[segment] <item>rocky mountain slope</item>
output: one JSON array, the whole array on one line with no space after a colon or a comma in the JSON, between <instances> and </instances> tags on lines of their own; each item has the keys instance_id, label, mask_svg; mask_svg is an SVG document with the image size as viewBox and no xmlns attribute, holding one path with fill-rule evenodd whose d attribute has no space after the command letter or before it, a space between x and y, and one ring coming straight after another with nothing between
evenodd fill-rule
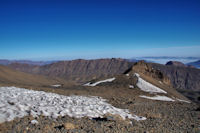
<instances>
[{"instance_id":1,"label":"rocky mountain slope","mask_svg":"<svg viewBox=\"0 0 200 133\"><path fill-rule=\"evenodd\" d=\"M85 86L92 86L90 87L99 86L109 86L127 88L143 88L142 90L146 92L157 93L161 93L168 94L165 96L175 97L183 99L187 99L174 89L169 78L163 73L159 70L158 69L154 69L151 64L147 63L143 62L145 61L141 61L136 63L122 75L115 75L115 77L110 78L106 80L97 81L100 79L96 80L93 80L85 84ZM156 86L158 87L153 87L153 85ZM162 88L162 90L160 89L158 88ZM140 82L142 83L137 83ZM146 87L146 91L145 89Z\"/></svg>"},{"instance_id":2,"label":"rocky mountain slope","mask_svg":"<svg viewBox=\"0 0 200 133\"><path fill-rule=\"evenodd\" d=\"M189 98L189 99L198 103L200 103L200 70L195 68L188 67L172 66L168 66L152 63L153 68L158 69L163 73L168 76L171 82L172 87L176 88L177 90L185 96Z\"/></svg>"},{"instance_id":3,"label":"rocky mountain slope","mask_svg":"<svg viewBox=\"0 0 200 133\"><path fill-rule=\"evenodd\" d=\"M170 80L173 87L179 89L198 90L200 90L200 70L198 69L187 67L173 66L167 65L162 65L154 63L151 63L151 64L154 68L159 70L169 77Z\"/></svg>"},{"instance_id":4,"label":"rocky mountain slope","mask_svg":"<svg viewBox=\"0 0 200 133\"><path fill-rule=\"evenodd\" d=\"M45 76L39 75L35 75L22 72L14 70L5 66L0 65L0 86L8 85L9 86L15 85L26 86L36 86L41 87L50 86L56 84L64 84L62 85L73 84L71 83L58 78L50 78Z\"/></svg>"},{"instance_id":5,"label":"rocky mountain slope","mask_svg":"<svg viewBox=\"0 0 200 133\"><path fill-rule=\"evenodd\" d=\"M58 77L62 78L66 80L76 81L77 82L82 83L88 80L107 77L117 74L120 74L124 72L131 67L134 63L123 59L99 59L95 60L82 60L62 61L58 62L47 65L42 66L23 64L15 63L8 66L12 68L23 72L25 72L43 75L51 77ZM200 91L200 70L198 69L193 68L189 67L183 67L183 65L179 65L177 66L177 63L171 63L171 65L164 65L153 63L148 63L150 64L156 69L158 69L166 75L168 76L173 87L178 89L189 90ZM172 64L176 64L176 65L172 65Z\"/></svg>"},{"instance_id":6,"label":"rocky mountain slope","mask_svg":"<svg viewBox=\"0 0 200 133\"><path fill-rule=\"evenodd\" d=\"M58 77L62 78L66 80L72 80L77 82L81 82L93 79L110 76L122 73L133 65L133 63L123 59L116 59L112 58L114 59L107 59L87 60L81 60L83 59L68 61L62 61L54 63L47 65L41 66L22 64L17 63L11 64L8 66L17 70L30 73L43 75L51 77Z\"/></svg>"}]
</instances>

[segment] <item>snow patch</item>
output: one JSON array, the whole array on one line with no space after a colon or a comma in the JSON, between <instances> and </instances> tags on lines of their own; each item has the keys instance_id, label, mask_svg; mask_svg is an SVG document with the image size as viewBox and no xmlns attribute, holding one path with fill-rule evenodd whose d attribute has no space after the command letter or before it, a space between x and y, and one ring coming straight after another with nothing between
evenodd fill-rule
<instances>
[{"instance_id":1,"label":"snow patch","mask_svg":"<svg viewBox=\"0 0 200 133\"><path fill-rule=\"evenodd\" d=\"M138 73L135 73L135 77L136 75L138 79L138 81L136 85L143 91L153 93L167 93L167 92L161 89L146 81L142 79Z\"/></svg>"},{"instance_id":2,"label":"snow patch","mask_svg":"<svg viewBox=\"0 0 200 133\"><path fill-rule=\"evenodd\" d=\"M61 85L57 84L55 85L50 85L53 87L61 87Z\"/></svg>"},{"instance_id":3,"label":"snow patch","mask_svg":"<svg viewBox=\"0 0 200 133\"><path fill-rule=\"evenodd\" d=\"M126 76L129 76L129 74L126 74Z\"/></svg>"},{"instance_id":4,"label":"snow patch","mask_svg":"<svg viewBox=\"0 0 200 133\"><path fill-rule=\"evenodd\" d=\"M134 88L134 86L133 85L129 85L129 88Z\"/></svg>"},{"instance_id":5,"label":"snow patch","mask_svg":"<svg viewBox=\"0 0 200 133\"><path fill-rule=\"evenodd\" d=\"M166 96L163 96L157 95L153 97L151 97L142 95L138 97L154 100L167 101L172 101L170 102L176 101Z\"/></svg>"},{"instance_id":6,"label":"snow patch","mask_svg":"<svg viewBox=\"0 0 200 133\"><path fill-rule=\"evenodd\" d=\"M121 109L117 108L106 102L106 100L99 97L91 96L92 97L80 96L68 96L60 95L53 93L49 93L42 91L38 91L30 90L22 88L10 87L0 87L0 123L7 121L10 121L16 118L16 117L21 118L28 115L32 115L33 117L37 117L40 115L47 116L51 118L56 118L59 116L63 116L67 115L71 117L79 118L84 117L94 118L98 117L102 117L106 114L118 115L122 117L124 119L128 118L137 120L137 121L146 119L145 117L141 117L134 115L133 115L126 109Z\"/></svg>"},{"instance_id":7,"label":"snow patch","mask_svg":"<svg viewBox=\"0 0 200 133\"><path fill-rule=\"evenodd\" d=\"M34 124L38 124L38 121L37 120L33 120L32 119L31 124L36 125Z\"/></svg>"},{"instance_id":8,"label":"snow patch","mask_svg":"<svg viewBox=\"0 0 200 133\"><path fill-rule=\"evenodd\" d=\"M177 101L188 103L192 103L191 102L184 100L183 100L176 98Z\"/></svg>"},{"instance_id":9,"label":"snow patch","mask_svg":"<svg viewBox=\"0 0 200 133\"><path fill-rule=\"evenodd\" d=\"M90 82L83 85L86 86L95 86L101 83L110 82L114 81L115 79L116 78L111 78L109 79L108 79L96 82L97 83L90 83Z\"/></svg>"}]
</instances>

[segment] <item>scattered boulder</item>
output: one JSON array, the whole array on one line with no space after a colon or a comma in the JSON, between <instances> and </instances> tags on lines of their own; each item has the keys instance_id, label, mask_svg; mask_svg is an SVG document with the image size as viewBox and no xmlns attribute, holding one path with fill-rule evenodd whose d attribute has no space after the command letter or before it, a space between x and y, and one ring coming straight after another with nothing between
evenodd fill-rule
<instances>
[{"instance_id":1,"label":"scattered boulder","mask_svg":"<svg viewBox=\"0 0 200 133\"><path fill-rule=\"evenodd\" d=\"M72 123L67 122L67 123L64 124L64 128L68 130L71 130L76 128L74 124Z\"/></svg>"}]
</instances>

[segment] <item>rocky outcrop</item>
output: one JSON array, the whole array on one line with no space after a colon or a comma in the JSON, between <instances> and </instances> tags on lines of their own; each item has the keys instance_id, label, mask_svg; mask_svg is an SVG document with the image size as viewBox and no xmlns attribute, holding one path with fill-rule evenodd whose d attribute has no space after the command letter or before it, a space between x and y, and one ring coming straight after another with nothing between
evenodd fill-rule
<instances>
[{"instance_id":1,"label":"rocky outcrop","mask_svg":"<svg viewBox=\"0 0 200 133\"><path fill-rule=\"evenodd\" d=\"M131 69L130 69L126 72L124 73L128 73L130 71L136 72L141 74L141 73L147 76L155 79L159 81L161 81L166 84L170 86L171 85L170 80L166 75L159 70L158 69L154 69L150 63L146 63L145 61L140 61L136 63L135 63Z\"/></svg>"}]
</instances>

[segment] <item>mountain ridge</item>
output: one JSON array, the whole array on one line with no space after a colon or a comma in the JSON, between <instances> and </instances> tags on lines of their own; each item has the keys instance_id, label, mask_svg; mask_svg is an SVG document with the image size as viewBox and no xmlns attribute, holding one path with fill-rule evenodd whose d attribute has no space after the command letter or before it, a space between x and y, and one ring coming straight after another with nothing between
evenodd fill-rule
<instances>
[{"instance_id":1,"label":"mountain ridge","mask_svg":"<svg viewBox=\"0 0 200 133\"><path fill-rule=\"evenodd\" d=\"M10 67L16 70L17 70L34 74L38 74L53 77L58 77L62 78L66 80L72 80L80 83L84 83L86 81L94 79L108 77L116 74L120 74L123 73L132 67L135 62L131 62L125 59L117 59L114 58L110 59L105 59L85 60L81 59L68 61L60 61L55 63L49 64L42 66L33 65L21 64L17 63L8 65ZM178 89L195 90L200 90L200 70L195 68L187 67L182 67L171 65L163 65L155 63L147 63L152 65L155 69L159 70L169 77L170 80L173 87Z\"/></svg>"},{"instance_id":2,"label":"mountain ridge","mask_svg":"<svg viewBox=\"0 0 200 133\"><path fill-rule=\"evenodd\" d=\"M83 82L89 79L93 79L97 78L110 76L115 74L119 74L122 73L129 68L135 63L131 62L126 61L128 60L117 58L118 59L113 58L111 59L104 59L86 60L80 59L69 61L61 61L54 63L46 65L40 66L35 65L19 64L10 64L9 67L10 67L17 70L30 73L43 75L53 77L58 77L63 78L67 80L74 80L78 82Z\"/></svg>"}]
</instances>

